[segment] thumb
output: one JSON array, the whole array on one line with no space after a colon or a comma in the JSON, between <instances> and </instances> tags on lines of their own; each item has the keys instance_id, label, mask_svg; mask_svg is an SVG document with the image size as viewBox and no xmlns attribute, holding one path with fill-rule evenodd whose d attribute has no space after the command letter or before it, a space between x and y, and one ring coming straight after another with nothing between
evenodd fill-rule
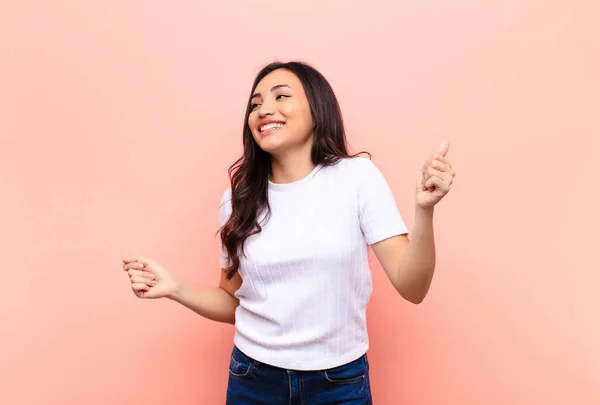
<instances>
[{"instance_id":1,"label":"thumb","mask_svg":"<svg viewBox=\"0 0 600 405\"><path fill-rule=\"evenodd\" d=\"M447 141L443 141L440 145L438 152L437 152L440 156L445 157L449 149L449 144Z\"/></svg>"}]
</instances>

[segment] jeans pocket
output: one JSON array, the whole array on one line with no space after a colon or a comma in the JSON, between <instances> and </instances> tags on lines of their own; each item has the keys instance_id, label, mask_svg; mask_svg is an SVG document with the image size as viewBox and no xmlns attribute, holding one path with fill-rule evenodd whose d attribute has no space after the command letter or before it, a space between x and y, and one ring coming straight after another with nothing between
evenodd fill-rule
<instances>
[{"instance_id":1,"label":"jeans pocket","mask_svg":"<svg viewBox=\"0 0 600 405\"><path fill-rule=\"evenodd\" d=\"M235 346L231 355L229 367L229 374L234 377L246 377L250 375L255 365L255 361L243 353Z\"/></svg>"},{"instance_id":2,"label":"jeans pocket","mask_svg":"<svg viewBox=\"0 0 600 405\"><path fill-rule=\"evenodd\" d=\"M365 355L350 363L323 371L324 376L328 382L338 384L350 384L364 381L368 375L368 363Z\"/></svg>"}]
</instances>

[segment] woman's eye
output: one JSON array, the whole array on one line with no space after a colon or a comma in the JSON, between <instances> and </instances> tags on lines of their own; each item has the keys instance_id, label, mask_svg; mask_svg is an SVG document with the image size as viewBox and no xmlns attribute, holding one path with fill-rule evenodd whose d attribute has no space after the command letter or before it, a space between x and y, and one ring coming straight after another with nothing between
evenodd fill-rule
<instances>
[{"instance_id":1,"label":"woman's eye","mask_svg":"<svg viewBox=\"0 0 600 405\"><path fill-rule=\"evenodd\" d=\"M259 105L258 103L253 103L250 105L250 109L252 110L256 109Z\"/></svg>"},{"instance_id":2,"label":"woman's eye","mask_svg":"<svg viewBox=\"0 0 600 405\"><path fill-rule=\"evenodd\" d=\"M290 97L290 96L283 94L276 96L276 100L278 100L282 98L286 98Z\"/></svg>"}]
</instances>

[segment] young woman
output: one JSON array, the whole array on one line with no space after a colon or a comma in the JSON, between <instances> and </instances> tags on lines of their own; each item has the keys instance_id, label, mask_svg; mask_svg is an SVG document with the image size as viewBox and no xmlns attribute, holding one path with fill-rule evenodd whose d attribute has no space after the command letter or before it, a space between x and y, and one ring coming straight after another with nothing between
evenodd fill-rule
<instances>
[{"instance_id":1,"label":"young woman","mask_svg":"<svg viewBox=\"0 0 600 405\"><path fill-rule=\"evenodd\" d=\"M340 107L330 85L319 72L304 63L290 62L269 64L256 77L248 104L243 131L244 154L230 169L231 188L224 193L220 205L221 279L220 286L195 288L179 282L155 261L142 258L123 260L134 292L140 298L168 297L210 320L235 324L234 346L229 367L227 405L306 404L372 404L367 357L368 341L365 311L373 289L367 251L370 246L399 295L413 303L420 303L428 293L435 266L433 219L434 207L449 190L454 177L453 169L445 156L449 147L446 143L425 163L416 192L416 215L411 240L387 182L370 159L348 154Z\"/></svg>"}]
</instances>

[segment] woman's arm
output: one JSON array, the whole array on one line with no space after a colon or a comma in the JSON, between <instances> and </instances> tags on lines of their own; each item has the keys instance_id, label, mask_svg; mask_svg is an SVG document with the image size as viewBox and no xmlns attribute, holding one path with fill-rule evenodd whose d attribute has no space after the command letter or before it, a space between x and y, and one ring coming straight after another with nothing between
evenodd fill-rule
<instances>
[{"instance_id":1,"label":"woman's arm","mask_svg":"<svg viewBox=\"0 0 600 405\"><path fill-rule=\"evenodd\" d=\"M394 287L403 298L415 304L422 302L429 290L434 273L436 261L433 225L433 209L427 209L417 208L413 232L410 241L407 235L396 236L371 245L372 249Z\"/></svg>"},{"instance_id":2,"label":"woman's arm","mask_svg":"<svg viewBox=\"0 0 600 405\"><path fill-rule=\"evenodd\" d=\"M449 147L448 142L443 142L437 152L423 166L421 179L417 185L416 200L416 212L413 232L410 241L407 235L397 236L372 244L372 248L392 283L402 297L415 304L422 302L429 290L432 280L436 263L436 256L433 225L434 206L449 192L455 176L452 166L446 158Z\"/></svg>"},{"instance_id":3,"label":"woman's arm","mask_svg":"<svg viewBox=\"0 0 600 405\"><path fill-rule=\"evenodd\" d=\"M221 271L221 280L218 287L195 287L182 283L176 283L168 298L192 310L203 317L214 321L226 323L235 324L235 311L239 304L239 300L235 298L234 293L241 287L242 280L238 272L231 280L227 280L225 271Z\"/></svg>"}]
</instances>

